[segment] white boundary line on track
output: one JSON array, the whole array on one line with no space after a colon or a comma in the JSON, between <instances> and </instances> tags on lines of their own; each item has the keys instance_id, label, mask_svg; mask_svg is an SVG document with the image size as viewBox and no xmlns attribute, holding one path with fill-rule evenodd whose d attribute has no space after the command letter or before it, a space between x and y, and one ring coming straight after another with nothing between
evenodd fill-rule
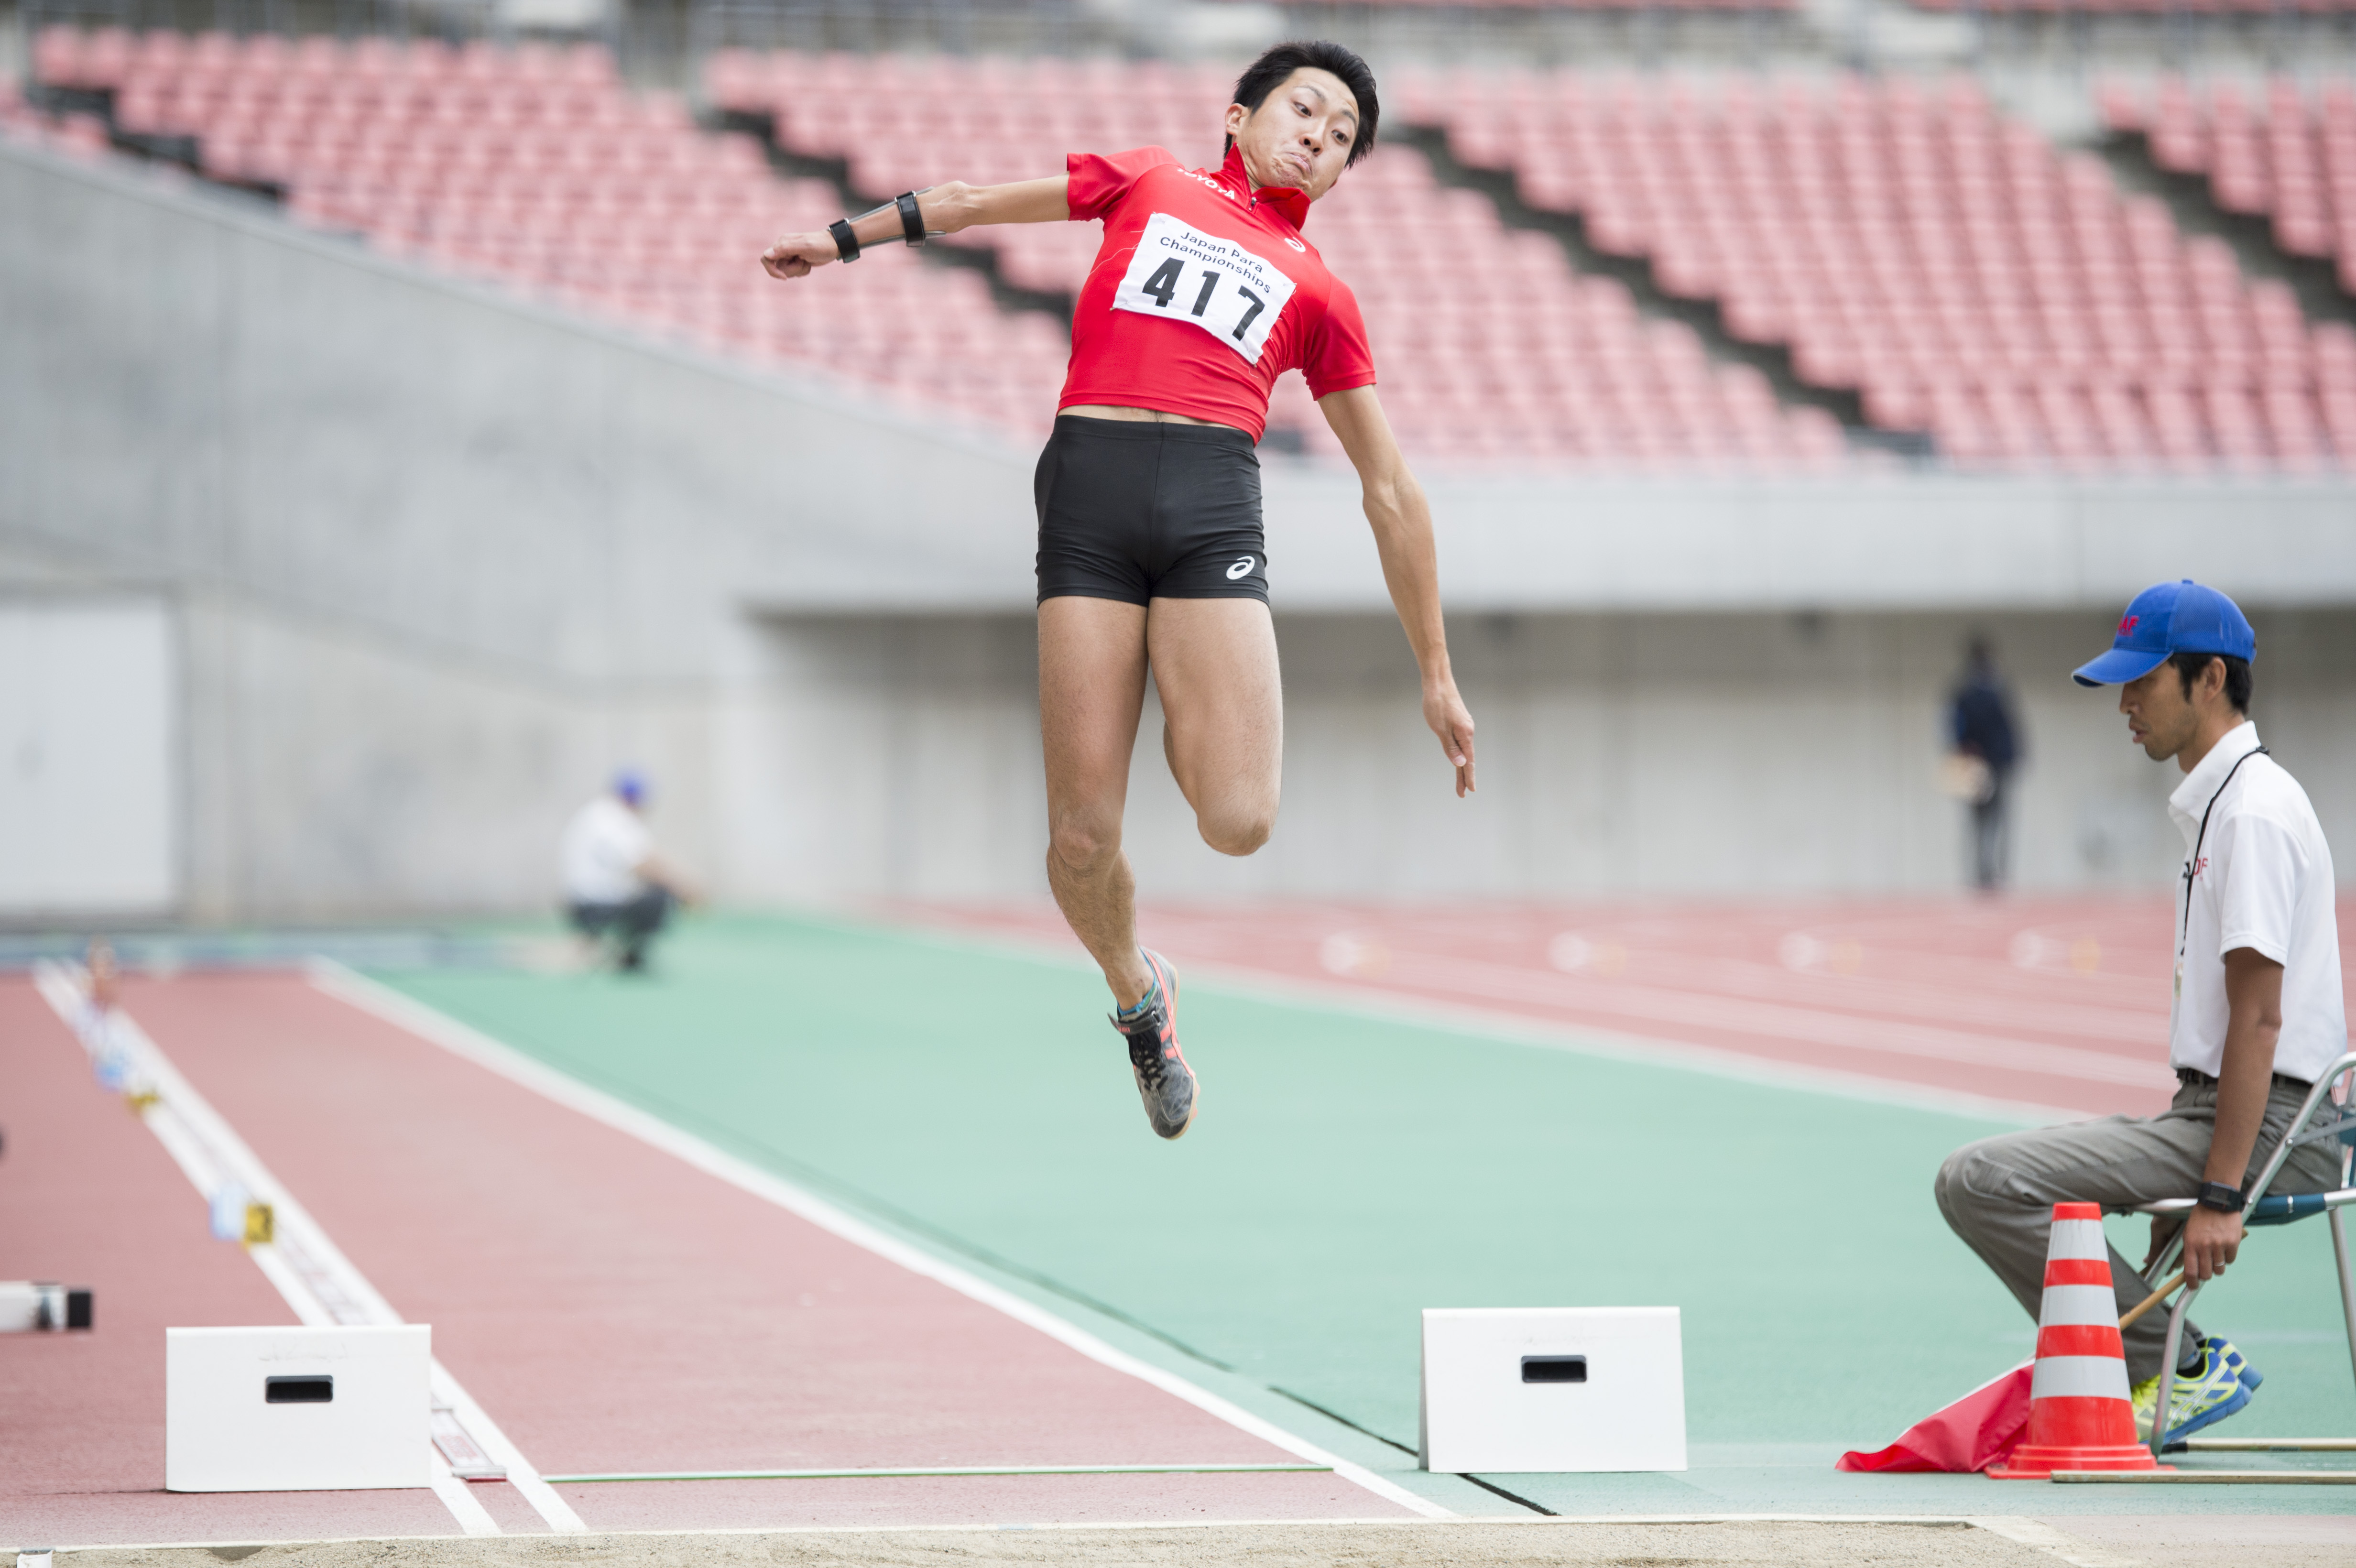
<instances>
[{"instance_id":1,"label":"white boundary line on track","mask_svg":"<svg viewBox=\"0 0 2356 1568\"><path fill-rule=\"evenodd\" d=\"M1405 1024L1514 1045L1745 1082L1771 1087L1933 1113L2042 1126L2090 1119L2103 1113L1980 1095L1840 1069L1811 1067L1723 1048L1540 1019L1492 1007L1452 1002L1224 962L1193 960L1186 972L1248 999L1345 1013L1395 1025ZM788 911L790 919L841 931L926 942L956 951L1009 955L1082 973L1085 965L1052 941L1018 931L987 931L877 914L848 918L821 912Z\"/></svg>"},{"instance_id":2,"label":"white boundary line on track","mask_svg":"<svg viewBox=\"0 0 2356 1568\"><path fill-rule=\"evenodd\" d=\"M2079 1568L2146 1568L2139 1561L2092 1546L2035 1519L2001 1515L1683 1512L1660 1514L1461 1517L1181 1520L1047 1521L1033 1523L738 1527L675 1531L651 1530L594 1531L578 1544L639 1540L715 1540L744 1537L1112 1531L1203 1531L1276 1528L1453 1530L1489 1526L1537 1530L1589 1525L1708 1525L1739 1523L1804 1523L1974 1528L2049 1552ZM449 1537L371 1536L240 1541L257 1546L325 1546L344 1544L447 1545ZM218 1541L58 1546L57 1552L210 1550Z\"/></svg>"},{"instance_id":3,"label":"white boundary line on track","mask_svg":"<svg viewBox=\"0 0 2356 1568\"><path fill-rule=\"evenodd\" d=\"M456 1477L438 1449L431 1451L430 1484L433 1489L457 1520L466 1536L497 1536L505 1533L484 1507L467 1489L469 1484Z\"/></svg>"},{"instance_id":4,"label":"white boundary line on track","mask_svg":"<svg viewBox=\"0 0 2356 1568\"><path fill-rule=\"evenodd\" d=\"M359 1323L400 1324L401 1317L129 1014L117 1008L113 1022L158 1097L141 1112L142 1118L209 1203L225 1180L235 1180L256 1200L271 1205L276 1243L244 1249L305 1325ZM511 1442L436 1358L430 1364L433 1393L452 1408L465 1427L554 1531L582 1532L588 1527L562 1498L546 1486ZM467 1536L502 1534L499 1526L454 1474L437 1449L432 1454L432 1487ZM88 997L62 965L44 963L33 975L41 995L78 1038ZM321 1294L321 1285L341 1297L346 1309L339 1313Z\"/></svg>"},{"instance_id":5,"label":"white boundary line on track","mask_svg":"<svg viewBox=\"0 0 2356 1568\"><path fill-rule=\"evenodd\" d=\"M310 981L318 989L579 1114L656 1147L715 1178L788 1211L809 1223L1042 1332L1099 1364L1137 1378L1252 1435L1319 1466L1400 1507L1431 1520L1455 1519L1454 1512L1307 1441L1174 1373L1122 1351L1057 1315L862 1221L841 1208L736 1156L329 959L312 961Z\"/></svg>"}]
</instances>

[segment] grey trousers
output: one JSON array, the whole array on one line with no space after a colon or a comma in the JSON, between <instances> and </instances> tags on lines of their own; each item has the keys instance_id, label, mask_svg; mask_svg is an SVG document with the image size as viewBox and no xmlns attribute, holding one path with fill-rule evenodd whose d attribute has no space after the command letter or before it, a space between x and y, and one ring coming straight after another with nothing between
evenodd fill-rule
<instances>
[{"instance_id":1,"label":"grey trousers","mask_svg":"<svg viewBox=\"0 0 2356 1568\"><path fill-rule=\"evenodd\" d=\"M1967 1145L1946 1159L1936 1179L1936 1200L1952 1229L1990 1266L2034 1320L2040 1310L2052 1204L2066 1201L2096 1202L2110 1208L2193 1195L2201 1184L2213 1127L2216 1090L2211 1086L2180 1086L2169 1111L2151 1119L2122 1116L2004 1135ZM2297 1148L2268 1189L2278 1194L2330 1190L2339 1185L2340 1164L2336 1139ZM2156 1308L2126 1331L2124 1341L2130 1381L2140 1381L2160 1371L2168 1314ZM2308 1091L2276 1083L2244 1185L2255 1177L2276 1147ZM2109 1251L2114 1285L2122 1314L2148 1296L2151 1287L2115 1246ZM2172 1236L2179 1221L2155 1221L2155 1236Z\"/></svg>"}]
</instances>

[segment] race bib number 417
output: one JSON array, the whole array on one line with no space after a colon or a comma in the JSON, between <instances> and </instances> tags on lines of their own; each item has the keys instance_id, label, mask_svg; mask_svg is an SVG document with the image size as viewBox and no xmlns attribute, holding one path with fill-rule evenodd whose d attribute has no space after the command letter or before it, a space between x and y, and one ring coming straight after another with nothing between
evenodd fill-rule
<instances>
[{"instance_id":1,"label":"race bib number 417","mask_svg":"<svg viewBox=\"0 0 2356 1568\"><path fill-rule=\"evenodd\" d=\"M1237 351L1247 362L1257 364L1270 332L1295 290L1294 282L1280 269L1233 241L1205 234L1169 214L1156 212L1150 218L1113 302L1114 308L1186 322L1205 331Z\"/></svg>"}]
</instances>

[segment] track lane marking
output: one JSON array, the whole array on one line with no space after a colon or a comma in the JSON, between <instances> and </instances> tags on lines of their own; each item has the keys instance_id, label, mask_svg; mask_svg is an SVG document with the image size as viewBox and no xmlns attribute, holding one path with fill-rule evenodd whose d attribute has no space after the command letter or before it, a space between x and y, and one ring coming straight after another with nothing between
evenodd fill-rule
<instances>
[{"instance_id":1,"label":"track lane marking","mask_svg":"<svg viewBox=\"0 0 2356 1568\"><path fill-rule=\"evenodd\" d=\"M1770 1088L2033 1126L2072 1122L2115 1110L2116 1106L2072 1106L2003 1098L1869 1070L1828 1067L1750 1049L1613 1029L1576 1019L1512 1009L1505 1005L1444 1001L1432 995L1344 981L1328 974L1263 966L1205 956L1192 961L1189 972L1239 997L1281 1007L1311 1008L1384 1023L1666 1071L1693 1072ZM985 954L1081 972L1087 957L1024 929L931 923L902 924L809 916L808 922L836 931L876 934L963 954Z\"/></svg>"},{"instance_id":2,"label":"track lane marking","mask_svg":"<svg viewBox=\"0 0 2356 1568\"><path fill-rule=\"evenodd\" d=\"M468 1483L456 1477L441 1453L436 1448L431 1454L430 1486L458 1521L466 1536L499 1536L505 1533L482 1504L468 1489Z\"/></svg>"},{"instance_id":3,"label":"track lane marking","mask_svg":"<svg viewBox=\"0 0 2356 1568\"><path fill-rule=\"evenodd\" d=\"M2165 1066L2153 1060L2045 1043L2030 1044L1959 1030L1766 1001L1683 992L1638 984L1580 979L1548 971L1393 948L1388 969L1380 982L1360 982L1369 990L1397 989L1548 1007L1588 1016L1599 1014L1856 1051L2143 1088L2158 1087L2166 1078Z\"/></svg>"},{"instance_id":4,"label":"track lane marking","mask_svg":"<svg viewBox=\"0 0 2356 1568\"><path fill-rule=\"evenodd\" d=\"M632 1473L591 1473L544 1477L552 1484L576 1484L697 1480L776 1480L1035 1476L1283 1474L1331 1474L1332 1467L1316 1464L1212 1463L1193 1464L1033 1465L722 1470Z\"/></svg>"},{"instance_id":5,"label":"track lane marking","mask_svg":"<svg viewBox=\"0 0 2356 1568\"><path fill-rule=\"evenodd\" d=\"M1333 1530L1375 1528L1413 1531L1499 1528L1543 1531L1586 1525L1708 1525L1736 1523L1791 1523L1977 1528L2030 1545L2049 1545L2045 1540L2027 1541L2010 1532L2022 1524L2071 1542L2078 1568L2148 1568L2139 1561L2105 1553L2103 1563L2084 1561L2095 1552L2039 1520L1991 1515L1884 1513L1725 1512L1690 1511L1656 1513L1481 1516L1476 1518L1273 1518L1211 1520L1054 1520L1027 1523L796 1525L599 1531L591 1541L685 1541L771 1536L786 1537L1110 1532L1211 1532L1280 1528ZM378 1547L446 1545L449 1537L380 1536L293 1538L243 1542L258 1546L288 1547L362 1544ZM219 1542L169 1541L129 1545L114 1542L58 1545L58 1552L108 1552L211 1551Z\"/></svg>"},{"instance_id":6,"label":"track lane marking","mask_svg":"<svg viewBox=\"0 0 2356 1568\"><path fill-rule=\"evenodd\" d=\"M158 1095L139 1115L208 1201L226 1180L236 1180L255 1200L272 1206L275 1241L244 1249L305 1326L399 1324L404 1320L127 1011L114 1013L119 1043L127 1047ZM436 1357L430 1364L433 1392L451 1405L485 1451L508 1466L509 1477L553 1531L585 1533L587 1526L562 1499L539 1481L537 1472ZM505 1533L434 1450L434 1489L467 1535ZM33 972L39 993L79 1040L87 996L62 965L43 962ZM455 1493L439 1482L445 1476Z\"/></svg>"},{"instance_id":7,"label":"track lane marking","mask_svg":"<svg viewBox=\"0 0 2356 1568\"><path fill-rule=\"evenodd\" d=\"M1459 1516L1361 1466L1333 1454L1174 1373L1123 1351L1055 1314L884 1232L819 1196L431 1008L328 959L312 960L309 982L320 991L583 1115L661 1150L703 1172L787 1211L822 1230L1031 1327L1099 1364L1138 1379L1277 1447L1326 1469L1397 1505L1430 1520L1451 1520Z\"/></svg>"}]
</instances>

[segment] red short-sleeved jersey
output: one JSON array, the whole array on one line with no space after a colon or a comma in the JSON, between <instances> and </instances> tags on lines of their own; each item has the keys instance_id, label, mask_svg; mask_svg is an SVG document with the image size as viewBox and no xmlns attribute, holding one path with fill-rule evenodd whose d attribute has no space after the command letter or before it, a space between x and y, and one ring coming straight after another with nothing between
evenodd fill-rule
<instances>
[{"instance_id":1,"label":"red short-sleeved jersey","mask_svg":"<svg viewBox=\"0 0 2356 1568\"><path fill-rule=\"evenodd\" d=\"M1313 397L1374 383L1376 377L1358 304L1299 232L1310 204L1296 189L1252 189L1238 151L1218 171L1188 170L1162 147L1149 147L1106 156L1075 154L1067 158L1070 218L1104 220L1103 243L1076 304L1071 362L1058 407L1097 404L1152 408L1263 433L1271 387L1285 369L1303 369Z\"/></svg>"}]
</instances>

